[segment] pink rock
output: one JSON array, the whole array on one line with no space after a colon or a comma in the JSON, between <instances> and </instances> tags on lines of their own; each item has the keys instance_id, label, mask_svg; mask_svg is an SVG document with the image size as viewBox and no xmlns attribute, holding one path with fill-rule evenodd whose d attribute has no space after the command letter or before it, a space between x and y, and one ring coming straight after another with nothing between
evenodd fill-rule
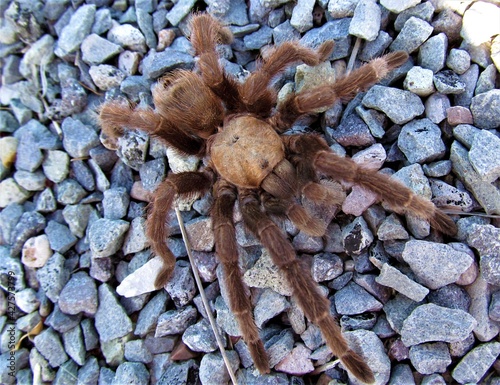
<instances>
[{"instance_id":1,"label":"pink rock","mask_svg":"<svg viewBox=\"0 0 500 385\"><path fill-rule=\"evenodd\" d=\"M468 108L461 106L454 106L450 107L446 110L448 123L453 126L460 124L473 124L473 118L471 112Z\"/></svg>"},{"instance_id":2,"label":"pink rock","mask_svg":"<svg viewBox=\"0 0 500 385\"><path fill-rule=\"evenodd\" d=\"M312 372L314 369L312 362L309 357L311 352L308 348L301 344L297 344L297 345L288 356L287 356L275 366L275 369L282 372L294 375L301 375Z\"/></svg>"}]
</instances>

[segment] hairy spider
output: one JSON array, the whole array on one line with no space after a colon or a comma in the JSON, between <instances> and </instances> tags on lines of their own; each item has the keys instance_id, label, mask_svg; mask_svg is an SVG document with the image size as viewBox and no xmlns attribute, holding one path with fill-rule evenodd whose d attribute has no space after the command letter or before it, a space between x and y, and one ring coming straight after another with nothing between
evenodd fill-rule
<instances>
[{"instance_id":1,"label":"hairy spider","mask_svg":"<svg viewBox=\"0 0 500 385\"><path fill-rule=\"evenodd\" d=\"M333 49L333 41L326 41L315 51L290 41L273 48L259 68L241 85L222 70L216 48L217 44L231 42L231 32L209 14L196 14L190 20L191 42L198 58L198 72L179 70L162 79L153 91L155 109L141 109L111 101L102 106L100 117L103 132L112 139L123 133L123 128L140 129L162 140L182 153L204 157L206 166L202 171L171 174L156 190L148 215L147 235L154 253L163 257L163 270L156 280L156 288L164 286L173 272L175 258L167 246L168 228L167 217L177 197L187 197L212 190L214 201L211 213L216 252L226 275L231 310L236 316L256 367L262 373L269 372L269 362L252 314L252 306L243 283L239 266L233 209L238 200L244 224L268 250L273 261L284 274L293 288L293 295L309 320L319 326L328 346L354 376L366 383L374 382L374 374L362 358L349 347L331 313L329 300L321 295L309 271L297 257L291 242L269 215L287 216L300 230L313 236L324 236L327 224L312 216L301 204L302 196L314 202L338 205L342 200L319 182L321 177L343 180L372 190L398 213L411 213L427 220L439 231L450 234L455 232L454 222L427 200L415 195L411 190L387 176L359 166L350 159L335 155L322 137L312 134L281 135L300 117L331 105L338 99L348 99L377 82L392 69L404 63L409 56L403 52L395 52L369 62L332 85L322 85L297 94L293 93L277 106L277 93L270 86L271 80L290 66L302 62L312 66L327 60Z\"/></svg>"}]
</instances>

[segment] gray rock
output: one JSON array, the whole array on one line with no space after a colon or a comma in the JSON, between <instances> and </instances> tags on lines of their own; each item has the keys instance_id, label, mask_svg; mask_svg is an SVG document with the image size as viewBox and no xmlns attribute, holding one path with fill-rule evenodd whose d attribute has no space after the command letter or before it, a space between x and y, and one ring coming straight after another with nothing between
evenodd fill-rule
<instances>
[{"instance_id":1,"label":"gray rock","mask_svg":"<svg viewBox=\"0 0 500 385\"><path fill-rule=\"evenodd\" d=\"M85 38L81 44L82 58L83 61L90 65L94 65L101 64L105 62L109 59L119 54L123 50L120 46L109 41L101 37L94 33Z\"/></svg>"},{"instance_id":2,"label":"gray rock","mask_svg":"<svg viewBox=\"0 0 500 385\"><path fill-rule=\"evenodd\" d=\"M459 75L464 73L465 71L469 69L470 65L470 56L468 52L464 50L460 49L453 48L451 49L446 62L447 67L449 68Z\"/></svg>"},{"instance_id":3,"label":"gray rock","mask_svg":"<svg viewBox=\"0 0 500 385\"><path fill-rule=\"evenodd\" d=\"M473 115L474 123L477 127L485 129L495 128L500 125L500 119L497 113L500 103L500 90L495 89L490 91L482 93L472 98L472 102L470 107Z\"/></svg>"},{"instance_id":4,"label":"gray rock","mask_svg":"<svg viewBox=\"0 0 500 385\"><path fill-rule=\"evenodd\" d=\"M141 311L137 320L136 326L135 327L134 334L143 338L151 331L153 331L157 325L158 319L161 313L165 312L167 302L168 298L165 291L161 291L151 299Z\"/></svg>"},{"instance_id":5,"label":"gray rock","mask_svg":"<svg viewBox=\"0 0 500 385\"><path fill-rule=\"evenodd\" d=\"M217 352L204 355L200 363L199 378L202 384L224 384L230 382L230 377L221 354ZM226 353L233 372L236 372L240 364L240 360L236 351L227 351Z\"/></svg>"},{"instance_id":6,"label":"gray rock","mask_svg":"<svg viewBox=\"0 0 500 385\"><path fill-rule=\"evenodd\" d=\"M61 291L58 303L62 312L74 315L82 312L87 315L93 315L96 313L98 305L97 291L95 281L89 277L86 272L81 271L72 275L71 278Z\"/></svg>"},{"instance_id":7,"label":"gray rock","mask_svg":"<svg viewBox=\"0 0 500 385\"><path fill-rule=\"evenodd\" d=\"M51 249L59 253L63 254L67 251L74 245L75 245L78 239L73 235L68 227L55 221L49 221L45 229L45 232L48 238L50 245Z\"/></svg>"},{"instance_id":8,"label":"gray rock","mask_svg":"<svg viewBox=\"0 0 500 385\"><path fill-rule=\"evenodd\" d=\"M148 141L149 143L148 137L145 133L137 131L126 131L124 135L118 140L119 147L117 153L120 158L126 165L135 170L139 170L141 166L145 161L147 153Z\"/></svg>"},{"instance_id":9,"label":"gray rock","mask_svg":"<svg viewBox=\"0 0 500 385\"><path fill-rule=\"evenodd\" d=\"M395 124L403 124L411 120L424 112L424 106L419 97L411 92L389 87L375 85L369 90L363 98L362 103L365 107L375 109L384 112Z\"/></svg>"},{"instance_id":10,"label":"gray rock","mask_svg":"<svg viewBox=\"0 0 500 385\"><path fill-rule=\"evenodd\" d=\"M38 309L40 302L37 298L36 293L32 288L27 288L17 292L15 296L15 302L17 307L25 313L31 313Z\"/></svg>"},{"instance_id":11,"label":"gray rock","mask_svg":"<svg viewBox=\"0 0 500 385\"><path fill-rule=\"evenodd\" d=\"M462 310L468 312L471 302L471 300L466 290L459 286L454 284L452 284L443 287L432 292L431 293L428 298L429 302L431 302L439 306Z\"/></svg>"},{"instance_id":12,"label":"gray rock","mask_svg":"<svg viewBox=\"0 0 500 385\"><path fill-rule=\"evenodd\" d=\"M87 193L77 181L73 179L66 179L61 182L55 186L55 191L57 202L63 205L76 204L80 202L87 194Z\"/></svg>"},{"instance_id":13,"label":"gray rock","mask_svg":"<svg viewBox=\"0 0 500 385\"><path fill-rule=\"evenodd\" d=\"M215 351L218 347L216 338L208 320L202 318L202 320L188 327L184 332L182 336L182 340L192 351L209 353Z\"/></svg>"},{"instance_id":14,"label":"gray rock","mask_svg":"<svg viewBox=\"0 0 500 385\"><path fill-rule=\"evenodd\" d=\"M259 298L255 306L254 313L255 320L257 327L261 328L266 322L285 311L290 307L290 305L283 295L281 295L270 289L265 289Z\"/></svg>"},{"instance_id":15,"label":"gray rock","mask_svg":"<svg viewBox=\"0 0 500 385\"><path fill-rule=\"evenodd\" d=\"M408 239L409 235L399 219L395 214L391 214L382 222L378 228L377 233L378 238L383 241L399 239Z\"/></svg>"},{"instance_id":16,"label":"gray rock","mask_svg":"<svg viewBox=\"0 0 500 385\"><path fill-rule=\"evenodd\" d=\"M180 260L176 262L172 278L165 287L166 290L178 308L184 306L192 300L196 292L195 282L191 272L190 265L186 261Z\"/></svg>"},{"instance_id":17,"label":"gray rock","mask_svg":"<svg viewBox=\"0 0 500 385\"><path fill-rule=\"evenodd\" d=\"M437 341L450 342L457 342L465 339L477 325L477 321L471 315L464 311L456 309L451 309L432 304L425 304L417 307L403 323L401 334L402 341L407 346L411 346L427 342Z\"/></svg>"},{"instance_id":18,"label":"gray rock","mask_svg":"<svg viewBox=\"0 0 500 385\"><path fill-rule=\"evenodd\" d=\"M250 34L246 35L243 39L244 45L247 50L257 50L261 48L265 45L272 43L273 30L266 26L262 26L259 30Z\"/></svg>"},{"instance_id":19,"label":"gray rock","mask_svg":"<svg viewBox=\"0 0 500 385\"><path fill-rule=\"evenodd\" d=\"M32 173L27 171L19 170L14 173L14 179L20 187L28 191L41 191L45 189L46 178L42 171L39 170Z\"/></svg>"},{"instance_id":20,"label":"gray rock","mask_svg":"<svg viewBox=\"0 0 500 385\"><path fill-rule=\"evenodd\" d=\"M190 12L195 2L194 0L181 0L175 4L173 8L169 11L167 15L167 19L173 26L177 26Z\"/></svg>"},{"instance_id":21,"label":"gray rock","mask_svg":"<svg viewBox=\"0 0 500 385\"><path fill-rule=\"evenodd\" d=\"M427 118L418 120L414 120L408 123L403 127L399 136L398 137L398 146L411 163L423 163L432 161L443 156L445 151L445 146L441 138L441 131L439 127Z\"/></svg>"},{"instance_id":22,"label":"gray rock","mask_svg":"<svg viewBox=\"0 0 500 385\"><path fill-rule=\"evenodd\" d=\"M85 358L86 352L82 333L81 329L78 324L77 326L68 331L63 334L63 339L64 347L66 352L78 365L82 366L85 362Z\"/></svg>"},{"instance_id":23,"label":"gray rock","mask_svg":"<svg viewBox=\"0 0 500 385\"><path fill-rule=\"evenodd\" d=\"M435 74L433 80L437 91L443 94L462 94L465 90L466 84L460 80L459 76L450 70L444 70Z\"/></svg>"},{"instance_id":24,"label":"gray rock","mask_svg":"<svg viewBox=\"0 0 500 385\"><path fill-rule=\"evenodd\" d=\"M452 372L452 377L461 384L468 383L478 383L485 374L487 370L491 367L500 353L500 343L496 342L487 343L479 345L466 355L456 366Z\"/></svg>"},{"instance_id":25,"label":"gray rock","mask_svg":"<svg viewBox=\"0 0 500 385\"><path fill-rule=\"evenodd\" d=\"M129 227L129 223L122 220L114 220L103 218L97 220L91 224L88 233L90 248L94 256L98 258L108 257L112 255L121 248L125 234Z\"/></svg>"},{"instance_id":26,"label":"gray rock","mask_svg":"<svg viewBox=\"0 0 500 385\"><path fill-rule=\"evenodd\" d=\"M117 367L115 376L113 380L112 385L120 385L125 383L137 385L144 385L149 384L150 375L146 367L143 363L137 362L123 362Z\"/></svg>"},{"instance_id":27,"label":"gray rock","mask_svg":"<svg viewBox=\"0 0 500 385\"><path fill-rule=\"evenodd\" d=\"M41 151L32 140L33 134L24 134L22 139L18 143L15 166L17 170L25 170L30 172L34 172L43 162L43 155Z\"/></svg>"},{"instance_id":28,"label":"gray rock","mask_svg":"<svg viewBox=\"0 0 500 385\"><path fill-rule=\"evenodd\" d=\"M384 311L386 315L388 321L392 329L400 334L403 326L403 322L407 319L414 309L418 307L422 303L418 303L401 294L397 294L396 297L388 301L384 306Z\"/></svg>"},{"instance_id":29,"label":"gray rock","mask_svg":"<svg viewBox=\"0 0 500 385\"><path fill-rule=\"evenodd\" d=\"M48 260L44 266L37 270L37 277L41 287L45 294L51 301L55 303L58 301L60 293L68 280L70 273L65 267L65 259L60 253L54 253Z\"/></svg>"},{"instance_id":30,"label":"gray rock","mask_svg":"<svg viewBox=\"0 0 500 385\"><path fill-rule=\"evenodd\" d=\"M429 292L429 290L421 285L412 280L395 268L384 262L379 276L375 279L377 283L392 288L414 301L418 302L424 299Z\"/></svg>"},{"instance_id":31,"label":"gray rock","mask_svg":"<svg viewBox=\"0 0 500 385\"><path fill-rule=\"evenodd\" d=\"M300 39L300 33L291 25L289 20L287 20L273 28L273 41L275 45L279 45L286 41L292 40L296 39L296 40Z\"/></svg>"},{"instance_id":32,"label":"gray rock","mask_svg":"<svg viewBox=\"0 0 500 385\"><path fill-rule=\"evenodd\" d=\"M360 0L356 6L353 17L350 24L349 29L350 34L369 41L375 40L379 34L381 17L381 10L374 0Z\"/></svg>"},{"instance_id":33,"label":"gray rock","mask_svg":"<svg viewBox=\"0 0 500 385\"><path fill-rule=\"evenodd\" d=\"M315 2L311 0L298 0L297 3L293 9L292 15L290 21L291 25L298 31L302 33L310 30L313 26L313 10Z\"/></svg>"},{"instance_id":34,"label":"gray rock","mask_svg":"<svg viewBox=\"0 0 500 385\"><path fill-rule=\"evenodd\" d=\"M452 165L451 161L447 160L440 160L442 161L431 162L433 163L423 165L423 170L426 176L431 177L442 177L447 175L451 172L452 166ZM431 189L432 187L432 179L431 181Z\"/></svg>"},{"instance_id":35,"label":"gray rock","mask_svg":"<svg viewBox=\"0 0 500 385\"><path fill-rule=\"evenodd\" d=\"M104 218L114 220L118 220L126 216L130 199L130 197L126 189L122 187L117 187L115 188L111 188L105 191L104 192L104 197L102 203L103 204Z\"/></svg>"},{"instance_id":36,"label":"gray rock","mask_svg":"<svg viewBox=\"0 0 500 385\"><path fill-rule=\"evenodd\" d=\"M61 127L63 134L63 146L70 156L74 158L79 158L88 156L91 149L99 144L99 140L95 130L85 125L78 120L67 117L62 123Z\"/></svg>"},{"instance_id":37,"label":"gray rock","mask_svg":"<svg viewBox=\"0 0 500 385\"><path fill-rule=\"evenodd\" d=\"M117 338L123 337L133 330L132 323L122 306L117 300L114 290L108 284L101 284L98 289L99 297L99 303L97 311L95 314L95 326L100 338L101 342L108 342Z\"/></svg>"},{"instance_id":38,"label":"gray rock","mask_svg":"<svg viewBox=\"0 0 500 385\"><path fill-rule=\"evenodd\" d=\"M410 54L417 50L428 38L432 34L433 28L430 24L421 19L414 17L410 17L406 22L398 35L389 47L391 51L397 51L402 50Z\"/></svg>"},{"instance_id":39,"label":"gray rock","mask_svg":"<svg viewBox=\"0 0 500 385\"><path fill-rule=\"evenodd\" d=\"M410 359L412 364L420 374L444 373L447 367L452 361L447 344L443 342L438 342L434 343L425 343L410 347Z\"/></svg>"},{"instance_id":40,"label":"gray rock","mask_svg":"<svg viewBox=\"0 0 500 385\"><path fill-rule=\"evenodd\" d=\"M62 313L58 305L56 303L53 310L50 314L45 321L45 325L46 324L51 327L58 332L62 334L76 327L80 323L82 318L81 314L75 315L69 315Z\"/></svg>"},{"instance_id":41,"label":"gray rock","mask_svg":"<svg viewBox=\"0 0 500 385\"><path fill-rule=\"evenodd\" d=\"M63 346L61 342L58 334L52 328L48 328L43 331L38 335L34 339L34 343L36 348L43 356L49 363L53 368L58 367L68 360L68 357L65 352Z\"/></svg>"},{"instance_id":42,"label":"gray rock","mask_svg":"<svg viewBox=\"0 0 500 385\"><path fill-rule=\"evenodd\" d=\"M375 380L374 384L385 384L389 379L391 371L391 367L389 358L386 353L382 342L374 332L361 329L356 331L345 332L344 335L348 343L351 347L355 347L356 350L372 370L375 374ZM348 372L350 382L357 385L363 384L355 378Z\"/></svg>"},{"instance_id":43,"label":"gray rock","mask_svg":"<svg viewBox=\"0 0 500 385\"><path fill-rule=\"evenodd\" d=\"M35 203L35 207L36 211L43 213L47 213L54 212L57 207L57 203L54 194L50 188L47 188L41 192L36 199Z\"/></svg>"},{"instance_id":44,"label":"gray rock","mask_svg":"<svg viewBox=\"0 0 500 385\"><path fill-rule=\"evenodd\" d=\"M454 95L455 106L462 106L468 108L471 106L472 100L477 83L479 75L479 66L476 64L472 64L469 69L459 76L461 82L465 84L465 91L459 94Z\"/></svg>"},{"instance_id":45,"label":"gray rock","mask_svg":"<svg viewBox=\"0 0 500 385\"><path fill-rule=\"evenodd\" d=\"M44 229L46 225L44 217L37 212L33 211L22 213L18 218L19 211L16 209L17 213L12 212L13 216L7 215L3 218L10 219L19 218L15 226L10 232L10 238L11 242L8 242L12 245L10 254L15 257L20 253L25 242L30 238L36 235Z\"/></svg>"},{"instance_id":46,"label":"gray rock","mask_svg":"<svg viewBox=\"0 0 500 385\"><path fill-rule=\"evenodd\" d=\"M413 240L406 243L402 258L408 263L420 282L421 282L431 289L437 289L446 285L457 281L461 275L469 268L474 259L467 253L458 251L448 245L425 241Z\"/></svg>"},{"instance_id":47,"label":"gray rock","mask_svg":"<svg viewBox=\"0 0 500 385\"><path fill-rule=\"evenodd\" d=\"M86 360L84 364L79 370L77 379L78 383L97 384L99 376L99 365L96 357L91 356Z\"/></svg>"},{"instance_id":48,"label":"gray rock","mask_svg":"<svg viewBox=\"0 0 500 385\"><path fill-rule=\"evenodd\" d=\"M271 337L270 339L264 341L264 346L267 352L269 360L270 367L273 368L277 364L291 352L293 348L294 340L292 331L289 329L285 329Z\"/></svg>"},{"instance_id":49,"label":"gray rock","mask_svg":"<svg viewBox=\"0 0 500 385\"><path fill-rule=\"evenodd\" d=\"M146 162L140 167L139 172L143 186L146 190L150 191L154 191L161 182L165 179L166 173L166 169L167 165L164 157L150 161Z\"/></svg>"},{"instance_id":50,"label":"gray rock","mask_svg":"<svg viewBox=\"0 0 500 385\"><path fill-rule=\"evenodd\" d=\"M351 315L360 314L366 312L382 310L383 305L371 295L358 285L353 282L351 282L343 288L335 293L334 297L336 309L339 314L346 315Z\"/></svg>"},{"instance_id":51,"label":"gray rock","mask_svg":"<svg viewBox=\"0 0 500 385\"><path fill-rule=\"evenodd\" d=\"M146 220L141 217L136 217L131 221L129 229L125 237L122 250L125 255L139 252L145 249L149 246L149 241L146 235Z\"/></svg>"},{"instance_id":52,"label":"gray rock","mask_svg":"<svg viewBox=\"0 0 500 385\"><path fill-rule=\"evenodd\" d=\"M0 132L5 132L10 133L14 132L19 128L19 124L18 122L10 112L2 110L1 112L0 110Z\"/></svg>"},{"instance_id":53,"label":"gray rock","mask_svg":"<svg viewBox=\"0 0 500 385\"><path fill-rule=\"evenodd\" d=\"M141 31L145 37L146 43L150 49L156 49L158 42L155 32L153 28L153 16L148 12L136 6L136 11L137 23Z\"/></svg>"},{"instance_id":54,"label":"gray rock","mask_svg":"<svg viewBox=\"0 0 500 385\"><path fill-rule=\"evenodd\" d=\"M136 28L129 24L115 24L107 34L107 39L111 42L121 46L126 49L143 53L146 52L146 41L144 36L139 29Z\"/></svg>"},{"instance_id":55,"label":"gray rock","mask_svg":"<svg viewBox=\"0 0 500 385\"><path fill-rule=\"evenodd\" d=\"M420 0L381 0L381 5L383 6L392 12L398 14L409 8L413 7L420 3Z\"/></svg>"},{"instance_id":56,"label":"gray rock","mask_svg":"<svg viewBox=\"0 0 500 385\"><path fill-rule=\"evenodd\" d=\"M102 90L106 91L116 87L119 87L122 81L126 78L126 74L122 71L116 67L111 65L106 64L92 65L89 70L89 74L92 80L96 86Z\"/></svg>"},{"instance_id":57,"label":"gray rock","mask_svg":"<svg viewBox=\"0 0 500 385\"><path fill-rule=\"evenodd\" d=\"M346 116L336 128L327 127L326 130L333 140L346 147L349 146L363 147L371 145L375 143L374 139L367 124L356 114L353 113Z\"/></svg>"},{"instance_id":58,"label":"gray rock","mask_svg":"<svg viewBox=\"0 0 500 385\"><path fill-rule=\"evenodd\" d=\"M419 50L418 61L420 65L424 68L429 69L436 73L444 68L446 57L448 44L448 40L446 34L441 33L430 38L421 46Z\"/></svg>"},{"instance_id":59,"label":"gray rock","mask_svg":"<svg viewBox=\"0 0 500 385\"><path fill-rule=\"evenodd\" d=\"M59 38L56 44L55 54L60 57L64 57L73 52L79 49L80 46L85 37L90 34L96 11L96 6L92 4L80 6L72 16L68 24L64 27L59 35Z\"/></svg>"},{"instance_id":60,"label":"gray rock","mask_svg":"<svg viewBox=\"0 0 500 385\"><path fill-rule=\"evenodd\" d=\"M74 177L77 182L86 190L90 192L95 190L95 182L94 177L90 169L84 161L80 160L74 160L71 164L71 170Z\"/></svg>"},{"instance_id":61,"label":"gray rock","mask_svg":"<svg viewBox=\"0 0 500 385\"><path fill-rule=\"evenodd\" d=\"M153 362L153 355L149 351L145 343L145 340L139 339L141 340L135 340L129 341L125 343L125 350L124 355L126 360L136 362L140 362L146 364Z\"/></svg>"},{"instance_id":62,"label":"gray rock","mask_svg":"<svg viewBox=\"0 0 500 385\"><path fill-rule=\"evenodd\" d=\"M175 50L168 46L164 51L157 53L151 52L143 59L143 75L150 79L155 79L167 72L177 69L191 69L194 65L194 59L191 55Z\"/></svg>"},{"instance_id":63,"label":"gray rock","mask_svg":"<svg viewBox=\"0 0 500 385\"><path fill-rule=\"evenodd\" d=\"M392 370L390 379L388 383L390 385L404 384L411 385L415 385L415 381L410 366L407 364L397 364ZM426 384L429 385L431 384Z\"/></svg>"},{"instance_id":64,"label":"gray rock","mask_svg":"<svg viewBox=\"0 0 500 385\"><path fill-rule=\"evenodd\" d=\"M334 254L328 253L314 255L311 271L314 280L317 282L329 281L341 275L342 274L344 265L342 259L338 256Z\"/></svg>"},{"instance_id":65,"label":"gray rock","mask_svg":"<svg viewBox=\"0 0 500 385\"><path fill-rule=\"evenodd\" d=\"M378 35L375 40L365 42L365 43L359 54L359 59L366 62L381 56L393 41L392 37L386 32L382 30L380 30Z\"/></svg>"},{"instance_id":66,"label":"gray rock","mask_svg":"<svg viewBox=\"0 0 500 385\"><path fill-rule=\"evenodd\" d=\"M498 291L497 291L492 294L491 301L489 308L489 316L492 320L496 321L500 321L500 292Z\"/></svg>"},{"instance_id":67,"label":"gray rock","mask_svg":"<svg viewBox=\"0 0 500 385\"><path fill-rule=\"evenodd\" d=\"M494 89L497 76L497 72L496 68L494 64L490 64L479 76L475 90L475 95L477 95ZM0 131L1 129L1 124L0 125ZM1 122L1 116L0 121Z\"/></svg>"},{"instance_id":68,"label":"gray rock","mask_svg":"<svg viewBox=\"0 0 500 385\"><path fill-rule=\"evenodd\" d=\"M350 255L355 254L359 254L365 249L372 243L374 238L372 233L369 228L365 220L361 217L357 217L354 221L342 229L342 234L344 250Z\"/></svg>"},{"instance_id":69,"label":"gray rock","mask_svg":"<svg viewBox=\"0 0 500 385\"><path fill-rule=\"evenodd\" d=\"M92 210L92 206L85 204L78 204L76 205L67 205L63 210L63 217L65 221L68 225L73 235L80 238L84 236L89 220Z\"/></svg>"},{"instance_id":70,"label":"gray rock","mask_svg":"<svg viewBox=\"0 0 500 385\"><path fill-rule=\"evenodd\" d=\"M67 177L69 170L69 158L68 154L62 151L56 150L48 151L42 165L43 166L43 170L48 179L55 183L59 183L63 181Z\"/></svg>"},{"instance_id":71,"label":"gray rock","mask_svg":"<svg viewBox=\"0 0 500 385\"><path fill-rule=\"evenodd\" d=\"M414 93L420 96L427 96L431 94L435 91L433 83L433 74L432 70L423 68L418 66L415 66L408 72L404 81L404 88L409 91Z\"/></svg>"},{"instance_id":72,"label":"gray rock","mask_svg":"<svg viewBox=\"0 0 500 385\"><path fill-rule=\"evenodd\" d=\"M488 214L500 214L500 193L497 188L490 183L483 181L479 174L475 170L469 162L467 149L455 140L451 145L450 158L453 164L453 171L464 184L468 190L472 192L474 196Z\"/></svg>"},{"instance_id":73,"label":"gray rock","mask_svg":"<svg viewBox=\"0 0 500 385\"><path fill-rule=\"evenodd\" d=\"M161 337L174 334L179 334L185 331L188 327L196 322L197 312L195 308L191 306L187 306L178 310L170 310L164 313L159 316L155 333L155 337Z\"/></svg>"},{"instance_id":74,"label":"gray rock","mask_svg":"<svg viewBox=\"0 0 500 385\"><path fill-rule=\"evenodd\" d=\"M318 48L324 41L333 39L335 42L335 47L334 51L328 60L334 60L347 57L350 47L349 27L351 19L349 18L340 19L329 21L319 28L314 28L305 33L299 41L300 44L310 48Z\"/></svg>"},{"instance_id":75,"label":"gray rock","mask_svg":"<svg viewBox=\"0 0 500 385\"><path fill-rule=\"evenodd\" d=\"M398 14L394 23L394 27L396 31L400 31L403 27L405 22L411 17L414 16L423 20L429 23L431 22L435 9L431 2L425 2L406 9L399 13Z\"/></svg>"}]
</instances>

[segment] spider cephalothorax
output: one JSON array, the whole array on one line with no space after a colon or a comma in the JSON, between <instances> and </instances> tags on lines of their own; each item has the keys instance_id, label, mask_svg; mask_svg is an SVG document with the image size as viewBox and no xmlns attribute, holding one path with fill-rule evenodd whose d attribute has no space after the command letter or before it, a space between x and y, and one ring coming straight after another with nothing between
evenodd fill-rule
<instances>
[{"instance_id":1,"label":"spider cephalothorax","mask_svg":"<svg viewBox=\"0 0 500 385\"><path fill-rule=\"evenodd\" d=\"M315 236L323 235L327 225L310 214L301 204L301 198L324 204L339 205L343 199L319 182L321 177L341 180L371 189L396 212L414 214L428 220L437 230L447 233L455 233L455 224L429 201L417 196L410 190L387 176L361 167L351 160L334 154L324 140L313 134L282 135L299 117L332 105L337 99L348 99L375 83L392 69L404 63L409 55L402 52L395 52L367 63L332 85L322 85L297 94L293 93L277 106L276 92L270 86L270 82L290 65L302 62L314 66L328 58L333 48L333 41L324 42L316 51L301 46L296 42L286 42L272 50L256 71L242 85L224 73L219 63L215 45L229 42L232 34L216 20L205 13L191 17L191 41L198 59L197 71L176 71L160 81L153 92L155 109L138 109L115 102L109 102L102 106L100 117L104 133L112 138L118 136L124 127L143 130L162 140L182 153L204 157L206 166L202 171L171 174L156 190L150 207L147 232L153 251L163 259L163 270L155 282L158 289L168 282L176 260L166 245L168 234L167 217L177 197L183 197L212 190L214 201L211 213L216 252L226 275L231 309L238 319L243 337L248 345L255 364L261 373L269 372L269 362L252 315L251 302L246 293L239 267L233 210L237 200L246 226L268 250L275 264L281 269L293 288L294 296L307 317L319 326L328 346L354 376L367 383L374 382L374 375L366 363L347 344L336 321L331 315L329 301L321 295L308 270L296 256L294 248L280 228L269 216L286 216L302 231Z\"/></svg>"}]
</instances>

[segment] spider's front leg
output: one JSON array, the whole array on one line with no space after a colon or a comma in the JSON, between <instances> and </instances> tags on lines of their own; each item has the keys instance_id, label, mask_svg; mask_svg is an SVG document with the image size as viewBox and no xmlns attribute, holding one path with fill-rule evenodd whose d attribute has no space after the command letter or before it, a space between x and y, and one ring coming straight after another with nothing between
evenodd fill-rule
<instances>
[{"instance_id":1,"label":"spider's front leg","mask_svg":"<svg viewBox=\"0 0 500 385\"><path fill-rule=\"evenodd\" d=\"M393 69L400 66L408 60L408 53L401 51L397 51L371 61L367 63L338 80L332 85L325 85L312 88L297 94L292 94L284 100L278 108L277 113L270 118L270 122L278 131L282 132L290 128L299 117L305 114L313 113L320 108L325 108L330 107L338 100L350 100L360 92L367 89L385 77Z\"/></svg>"},{"instance_id":2,"label":"spider's front leg","mask_svg":"<svg viewBox=\"0 0 500 385\"><path fill-rule=\"evenodd\" d=\"M315 135L292 135L284 138L286 147L291 152L309 159L312 167L319 172L331 178L357 184L377 194L379 198L389 204L393 210L399 213L410 213L427 220L437 230L445 234L452 235L456 234L457 229L455 223L430 201L417 195L410 189L389 176L360 166L350 158L344 158L333 153L323 139Z\"/></svg>"},{"instance_id":3,"label":"spider's front leg","mask_svg":"<svg viewBox=\"0 0 500 385\"><path fill-rule=\"evenodd\" d=\"M340 328L330 312L330 303L328 299L322 296L317 287L308 268L297 258L293 246L280 229L261 209L259 200L255 191L242 188L239 192L239 201L244 223L268 251L275 265L285 274L286 278L293 288L293 295L309 320L319 326L328 346L336 356L340 359L342 363L352 374L365 383L372 383L376 380L371 370L358 354L349 347L341 332Z\"/></svg>"},{"instance_id":4,"label":"spider's front leg","mask_svg":"<svg viewBox=\"0 0 500 385\"><path fill-rule=\"evenodd\" d=\"M229 298L229 307L237 319L240 327L243 338L247 344L256 367L262 373L268 373L270 369L269 366L269 361L253 317L252 306L249 295L247 295L247 289L243 283L242 276L238 261L238 255L235 228L233 218L233 210L237 195L234 186L221 179L214 185L214 203L211 213L215 242L216 251L223 268L226 279L227 291Z\"/></svg>"},{"instance_id":5,"label":"spider's front leg","mask_svg":"<svg viewBox=\"0 0 500 385\"><path fill-rule=\"evenodd\" d=\"M151 247L154 253L163 259L163 267L156 279L155 286L159 288L165 285L171 277L175 264L175 257L165 243L169 235L167 219L169 212L173 207L176 198L187 198L197 194L202 194L208 191L212 185L212 175L207 172L184 172L176 174L172 174L156 188L154 199L150 204L147 222L147 236L151 243Z\"/></svg>"}]
</instances>

